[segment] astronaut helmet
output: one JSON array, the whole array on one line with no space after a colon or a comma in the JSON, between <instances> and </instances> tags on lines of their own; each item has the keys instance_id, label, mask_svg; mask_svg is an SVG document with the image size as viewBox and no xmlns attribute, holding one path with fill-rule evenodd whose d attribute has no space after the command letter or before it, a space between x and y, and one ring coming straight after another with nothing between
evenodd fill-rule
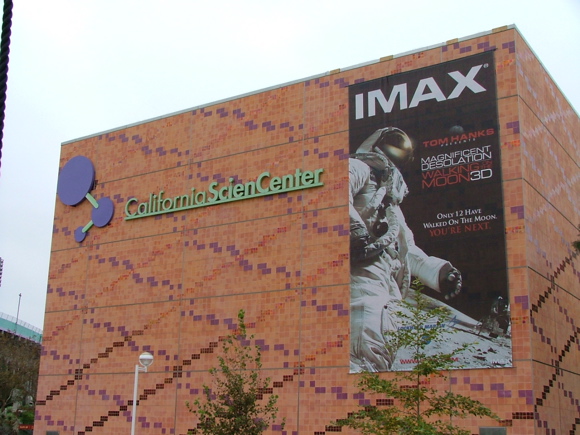
<instances>
[{"instance_id":1,"label":"astronaut helmet","mask_svg":"<svg viewBox=\"0 0 580 435\"><path fill-rule=\"evenodd\" d=\"M413 159L414 147L413 143L407 134L401 129L394 127L387 127L375 131L374 133L365 140L357 150L357 153L372 152L378 152L388 157L395 165L399 167L409 162Z\"/></svg>"}]
</instances>

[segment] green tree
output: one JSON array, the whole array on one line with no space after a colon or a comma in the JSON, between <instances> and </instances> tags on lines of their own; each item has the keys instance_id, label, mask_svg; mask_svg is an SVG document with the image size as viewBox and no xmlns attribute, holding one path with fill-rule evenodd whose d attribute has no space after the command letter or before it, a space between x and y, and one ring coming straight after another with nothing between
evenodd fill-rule
<instances>
[{"instance_id":1,"label":"green tree","mask_svg":"<svg viewBox=\"0 0 580 435\"><path fill-rule=\"evenodd\" d=\"M40 344L14 335L6 332L0 332L0 434L18 434L18 425L24 423L33 424L29 420L30 415L34 413L34 400L37 388L40 354Z\"/></svg>"},{"instance_id":2,"label":"green tree","mask_svg":"<svg viewBox=\"0 0 580 435\"><path fill-rule=\"evenodd\" d=\"M278 396L271 393L270 378L262 378L261 373L262 366L260 347L250 345L253 335L247 336L244 311L240 310L238 314L238 327L236 331L223 339L221 355L217 355L219 366L209 369L213 379L212 387L203 384L203 400L197 399L192 404L188 402L187 406L190 411L198 416L199 422L196 429L191 430L189 434L212 435L259 435L276 421L278 411L277 404ZM264 398L265 394L269 394L268 399Z\"/></svg>"},{"instance_id":3,"label":"green tree","mask_svg":"<svg viewBox=\"0 0 580 435\"><path fill-rule=\"evenodd\" d=\"M446 372L453 368L459 368L458 356L470 346L464 345L452 350L448 353L429 353L428 348L435 344L444 342L455 330L447 325L451 319L450 312L444 307L432 308L421 292L417 290L414 302L400 301L400 308L396 315L400 320L400 328L386 334L388 348L394 355L400 348L408 348L411 352L411 358L417 363L411 370L397 373L394 377L386 378L374 373L364 372L358 375L357 386L362 392L383 397L392 400L392 406L379 407L373 406L365 406L350 414L348 418L338 421L332 424L354 428L366 435L384 435L389 434L420 435L469 435L470 431L464 430L454 424L453 419L471 416L498 418L491 410L478 401L450 391L442 391L432 386L432 380L437 377L447 379Z\"/></svg>"}]
</instances>

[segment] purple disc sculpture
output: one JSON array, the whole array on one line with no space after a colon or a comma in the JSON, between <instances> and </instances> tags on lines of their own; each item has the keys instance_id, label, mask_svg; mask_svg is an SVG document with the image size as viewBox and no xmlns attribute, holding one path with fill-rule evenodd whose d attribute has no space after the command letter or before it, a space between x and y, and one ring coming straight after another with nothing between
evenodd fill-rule
<instances>
[{"instance_id":1,"label":"purple disc sculpture","mask_svg":"<svg viewBox=\"0 0 580 435\"><path fill-rule=\"evenodd\" d=\"M114 211L114 205L112 201L109 197L105 197L98 200L98 208L93 208L91 217L93 222L95 226L99 227L103 227L110 223L112 219Z\"/></svg>"},{"instance_id":2,"label":"purple disc sculpture","mask_svg":"<svg viewBox=\"0 0 580 435\"><path fill-rule=\"evenodd\" d=\"M65 205L74 206L80 203L90 191L93 186L95 178L95 170L93 164L87 157L81 156L76 156L69 160L62 169L58 177L57 192L60 199Z\"/></svg>"},{"instance_id":3,"label":"purple disc sculpture","mask_svg":"<svg viewBox=\"0 0 580 435\"><path fill-rule=\"evenodd\" d=\"M82 231L83 229L83 227L78 227L74 232L74 236L75 240L77 243L81 243L85 238L86 237L86 233Z\"/></svg>"}]
</instances>

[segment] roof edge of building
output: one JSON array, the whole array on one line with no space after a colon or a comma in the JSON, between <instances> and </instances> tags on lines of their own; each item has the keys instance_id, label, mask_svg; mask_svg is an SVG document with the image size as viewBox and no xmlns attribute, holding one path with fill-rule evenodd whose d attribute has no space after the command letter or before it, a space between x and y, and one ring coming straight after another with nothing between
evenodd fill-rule
<instances>
[{"instance_id":1,"label":"roof edge of building","mask_svg":"<svg viewBox=\"0 0 580 435\"><path fill-rule=\"evenodd\" d=\"M306 81L328 76L337 73L375 64L388 60L410 55L455 43L464 41L495 33L502 31L515 29L530 48L530 46L520 33L515 24L511 24L489 30L432 45L419 48L393 55L386 56L373 60L342 68L331 70L325 72L256 90L226 98L210 102L151 118L124 125L109 129L96 133L65 141L61 143L62 146L101 135L147 123L171 117L210 106L219 104L277 89L301 83ZM542 67L547 71L542 63Z\"/></svg>"},{"instance_id":2,"label":"roof edge of building","mask_svg":"<svg viewBox=\"0 0 580 435\"><path fill-rule=\"evenodd\" d=\"M537 54L532 46L527 40L524 36L519 30L516 25L511 25L507 28L515 29L527 47L532 53L537 61L538 61L540 65L551 80L555 87L556 87L570 107L579 118L580 116L580 112L573 106L571 102L563 91L560 87L557 82L549 71L543 63L541 59ZM578 109L580 110L580 106Z\"/></svg>"}]
</instances>

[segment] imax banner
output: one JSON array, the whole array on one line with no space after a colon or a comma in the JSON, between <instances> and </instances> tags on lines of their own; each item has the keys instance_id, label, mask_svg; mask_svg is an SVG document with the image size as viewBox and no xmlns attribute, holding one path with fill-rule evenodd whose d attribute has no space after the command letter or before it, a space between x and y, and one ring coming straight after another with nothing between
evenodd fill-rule
<instances>
[{"instance_id":1,"label":"imax banner","mask_svg":"<svg viewBox=\"0 0 580 435\"><path fill-rule=\"evenodd\" d=\"M511 332L507 277L496 88L493 51L354 85L349 89L350 157L349 161L351 256L351 338L350 359L352 372L402 370L411 368L415 362L409 349L386 345L389 332L405 326L400 317L403 309L400 300L412 302L418 290L426 297L429 307L447 307L452 316L445 325L448 334L443 345L434 343L429 352L447 352L466 343L474 343L469 350L459 355L459 364L467 368L498 367L511 366Z\"/></svg>"}]
</instances>

